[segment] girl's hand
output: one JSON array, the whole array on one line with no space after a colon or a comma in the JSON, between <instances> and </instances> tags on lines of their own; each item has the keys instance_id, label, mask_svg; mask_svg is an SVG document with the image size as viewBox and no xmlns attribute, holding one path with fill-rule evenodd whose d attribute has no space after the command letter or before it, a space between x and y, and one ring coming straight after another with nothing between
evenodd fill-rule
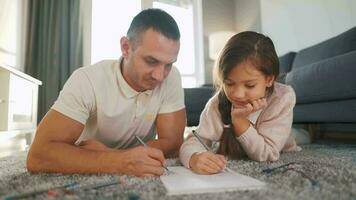
<instances>
[{"instance_id":1,"label":"girl's hand","mask_svg":"<svg viewBox=\"0 0 356 200\"><path fill-rule=\"evenodd\" d=\"M255 100L251 102L253 109L252 113L253 112L254 112L261 109L265 108L267 106L267 102L266 98L262 98Z\"/></svg>"},{"instance_id":2,"label":"girl's hand","mask_svg":"<svg viewBox=\"0 0 356 200\"><path fill-rule=\"evenodd\" d=\"M259 98L261 99L254 100L250 103L249 103L244 106L232 106L231 111L231 115L233 121L236 118L247 118L247 116L256 111L262 109L267 106L267 103L266 98Z\"/></svg>"},{"instance_id":3,"label":"girl's hand","mask_svg":"<svg viewBox=\"0 0 356 200\"><path fill-rule=\"evenodd\" d=\"M209 152L202 152L200 153L194 153L191 157L189 164L193 172L200 174L214 174L220 172L225 169L226 165L226 161L224 156L222 155L216 154Z\"/></svg>"}]
</instances>

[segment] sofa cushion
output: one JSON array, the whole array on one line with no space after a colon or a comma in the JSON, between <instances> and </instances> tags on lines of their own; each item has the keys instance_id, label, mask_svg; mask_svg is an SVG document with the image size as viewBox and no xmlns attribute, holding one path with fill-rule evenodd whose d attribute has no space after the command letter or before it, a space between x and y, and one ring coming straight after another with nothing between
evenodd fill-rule
<instances>
[{"instance_id":1,"label":"sofa cushion","mask_svg":"<svg viewBox=\"0 0 356 200\"><path fill-rule=\"evenodd\" d=\"M331 123L329 122L335 123L339 122L340 123L356 123L356 102L355 98L350 100L332 101L319 103L303 104L297 104L294 109L293 114L293 123L306 123L310 122L317 123L315 122Z\"/></svg>"},{"instance_id":2,"label":"sofa cushion","mask_svg":"<svg viewBox=\"0 0 356 200\"><path fill-rule=\"evenodd\" d=\"M196 88L184 88L184 94L185 102L187 117L187 125L190 126L197 126L199 123L200 115L204 108L207 102L212 96L214 92L214 88L212 87L200 87Z\"/></svg>"},{"instance_id":3,"label":"sofa cushion","mask_svg":"<svg viewBox=\"0 0 356 200\"><path fill-rule=\"evenodd\" d=\"M322 102L326 101L341 100L356 98L356 80L355 76L356 72L356 50L348 53L324 60L316 63L310 64L302 68L294 69L286 75L286 83L292 86L296 93L297 104L305 103Z\"/></svg>"},{"instance_id":4,"label":"sofa cushion","mask_svg":"<svg viewBox=\"0 0 356 200\"><path fill-rule=\"evenodd\" d=\"M279 57L279 71L281 74L286 73L290 71L291 71L292 64L296 54L296 52L290 52L286 54L283 54L285 55Z\"/></svg>"},{"instance_id":5,"label":"sofa cushion","mask_svg":"<svg viewBox=\"0 0 356 200\"><path fill-rule=\"evenodd\" d=\"M356 50L356 27L355 27L337 36L315 45L308 48L304 49L297 53L292 66L293 70L295 68L303 67L306 65L317 62L324 59L329 58L346 53L352 51Z\"/></svg>"}]
</instances>

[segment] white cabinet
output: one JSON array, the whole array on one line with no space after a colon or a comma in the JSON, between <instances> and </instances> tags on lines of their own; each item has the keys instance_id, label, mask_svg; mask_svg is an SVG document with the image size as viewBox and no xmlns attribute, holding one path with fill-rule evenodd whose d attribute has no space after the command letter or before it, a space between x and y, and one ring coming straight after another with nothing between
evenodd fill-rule
<instances>
[{"instance_id":1,"label":"white cabinet","mask_svg":"<svg viewBox=\"0 0 356 200\"><path fill-rule=\"evenodd\" d=\"M13 68L5 65L0 65L0 156L5 154L4 152L18 148L21 143L22 143L21 138L26 140L26 145L28 145L31 141L37 125L37 115L38 93L38 88L42 83L40 81Z\"/></svg>"}]
</instances>

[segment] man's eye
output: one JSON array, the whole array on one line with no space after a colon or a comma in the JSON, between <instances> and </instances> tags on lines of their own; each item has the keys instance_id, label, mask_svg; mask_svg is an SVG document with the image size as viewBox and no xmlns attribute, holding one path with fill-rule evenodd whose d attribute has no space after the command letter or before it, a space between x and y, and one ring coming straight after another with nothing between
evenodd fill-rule
<instances>
[{"instance_id":1,"label":"man's eye","mask_svg":"<svg viewBox=\"0 0 356 200\"><path fill-rule=\"evenodd\" d=\"M156 65L158 62L157 61L147 60L146 59L146 63L149 65Z\"/></svg>"}]
</instances>

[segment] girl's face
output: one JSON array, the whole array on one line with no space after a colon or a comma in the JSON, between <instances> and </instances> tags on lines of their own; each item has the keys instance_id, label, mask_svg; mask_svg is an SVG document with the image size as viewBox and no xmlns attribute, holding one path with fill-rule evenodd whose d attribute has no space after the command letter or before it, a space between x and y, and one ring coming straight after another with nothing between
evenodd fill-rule
<instances>
[{"instance_id":1,"label":"girl's face","mask_svg":"<svg viewBox=\"0 0 356 200\"><path fill-rule=\"evenodd\" d=\"M248 60L243 62L236 65L231 71L228 76L223 82L223 88L228 99L234 107L241 107L255 100L265 97L267 87L272 86L274 80L274 76L266 76L261 72Z\"/></svg>"}]
</instances>

